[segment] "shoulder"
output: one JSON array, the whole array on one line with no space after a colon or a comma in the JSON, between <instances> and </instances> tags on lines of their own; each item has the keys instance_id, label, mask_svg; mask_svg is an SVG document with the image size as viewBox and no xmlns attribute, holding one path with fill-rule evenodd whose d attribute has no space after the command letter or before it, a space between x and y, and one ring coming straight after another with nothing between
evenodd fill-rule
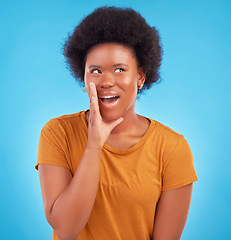
<instances>
[{"instance_id":1,"label":"shoulder","mask_svg":"<svg viewBox=\"0 0 231 240\"><path fill-rule=\"evenodd\" d=\"M165 158L171 154L176 149L180 149L184 151L187 149L189 150L189 147L187 142L183 135L175 131L169 127L164 125L161 123L155 120L150 119L152 125L153 124L154 125L153 132L153 137L152 141L156 144L157 144L160 150Z\"/></svg>"},{"instance_id":2,"label":"shoulder","mask_svg":"<svg viewBox=\"0 0 231 240\"><path fill-rule=\"evenodd\" d=\"M44 125L42 130L49 129L53 130L56 129L65 129L78 127L79 125L84 124L85 111L81 111L81 112L70 114L64 115L57 117L51 119Z\"/></svg>"},{"instance_id":3,"label":"shoulder","mask_svg":"<svg viewBox=\"0 0 231 240\"><path fill-rule=\"evenodd\" d=\"M81 111L81 112L65 115L64 115L50 119L43 127L41 131L41 134L49 135L49 136L61 139L65 139L76 135L81 135L86 133L87 131L87 125L85 117L85 111Z\"/></svg>"},{"instance_id":4,"label":"shoulder","mask_svg":"<svg viewBox=\"0 0 231 240\"><path fill-rule=\"evenodd\" d=\"M175 142L179 140L179 139L183 137L183 135L179 133L167 126L155 120L149 118L149 119L151 122L151 124L155 126L154 128L154 132L156 136L157 136L159 140L171 142Z\"/></svg>"}]
</instances>

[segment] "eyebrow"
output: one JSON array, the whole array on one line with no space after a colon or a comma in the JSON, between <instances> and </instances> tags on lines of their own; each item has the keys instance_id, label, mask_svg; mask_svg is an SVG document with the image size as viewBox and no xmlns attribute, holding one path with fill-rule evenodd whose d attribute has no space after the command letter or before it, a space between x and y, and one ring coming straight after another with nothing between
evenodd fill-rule
<instances>
[{"instance_id":1,"label":"eyebrow","mask_svg":"<svg viewBox=\"0 0 231 240\"><path fill-rule=\"evenodd\" d=\"M90 65L89 68L100 68L100 66L98 65Z\"/></svg>"},{"instance_id":2,"label":"eyebrow","mask_svg":"<svg viewBox=\"0 0 231 240\"><path fill-rule=\"evenodd\" d=\"M128 65L122 63L118 63L118 64L113 65L113 67L124 66L128 67Z\"/></svg>"},{"instance_id":3,"label":"eyebrow","mask_svg":"<svg viewBox=\"0 0 231 240\"><path fill-rule=\"evenodd\" d=\"M113 65L113 67L124 66L128 67L128 65L122 63L118 63L118 64ZM90 64L89 69L94 68L101 68L101 66L99 65L91 65Z\"/></svg>"}]
</instances>

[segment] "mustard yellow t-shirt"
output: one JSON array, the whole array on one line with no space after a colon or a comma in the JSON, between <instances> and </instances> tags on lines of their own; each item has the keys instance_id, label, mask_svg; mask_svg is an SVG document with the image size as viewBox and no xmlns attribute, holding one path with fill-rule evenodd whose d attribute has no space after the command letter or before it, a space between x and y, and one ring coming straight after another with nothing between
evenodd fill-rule
<instances>
[{"instance_id":1,"label":"mustard yellow t-shirt","mask_svg":"<svg viewBox=\"0 0 231 240\"><path fill-rule=\"evenodd\" d=\"M162 191L174 189L196 181L197 179L193 163L193 157L190 149L184 137L156 121L149 119L151 123L147 132L137 144L127 150L119 150L110 146L105 143L102 153L102 158L100 176L98 190L93 209L87 224L77 239L80 240L150 240L152 236L156 205ZM83 112L63 116L50 120L42 129L39 142L37 168L39 163L66 167L70 169L72 175L74 175L84 151L87 143L88 129L84 110ZM53 230L53 240L59 239Z\"/></svg>"}]
</instances>

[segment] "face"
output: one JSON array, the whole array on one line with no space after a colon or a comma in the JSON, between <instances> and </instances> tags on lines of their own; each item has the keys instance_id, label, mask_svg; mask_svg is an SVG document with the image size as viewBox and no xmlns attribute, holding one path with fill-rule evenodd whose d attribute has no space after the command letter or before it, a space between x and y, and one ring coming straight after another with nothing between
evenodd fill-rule
<instances>
[{"instance_id":1,"label":"face","mask_svg":"<svg viewBox=\"0 0 231 240\"><path fill-rule=\"evenodd\" d=\"M137 61L131 48L120 44L112 43L107 43L94 46L87 55L85 67L85 86L89 95L89 85L92 81L95 84L97 91L100 111L102 118L109 121L117 119L120 117L131 117L135 112L135 102L137 95L138 87L145 82L145 78L142 69L137 67Z\"/></svg>"}]
</instances>

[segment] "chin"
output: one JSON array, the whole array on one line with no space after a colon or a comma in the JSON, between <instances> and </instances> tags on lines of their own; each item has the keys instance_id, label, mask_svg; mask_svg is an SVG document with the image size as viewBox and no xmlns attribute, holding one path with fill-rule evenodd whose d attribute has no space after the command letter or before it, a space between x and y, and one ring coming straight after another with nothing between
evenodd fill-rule
<instances>
[{"instance_id":1,"label":"chin","mask_svg":"<svg viewBox=\"0 0 231 240\"><path fill-rule=\"evenodd\" d=\"M120 118L121 117L123 116L116 111L115 111L111 110L113 111L107 110L105 111L101 110L100 112L103 119L108 122L116 120Z\"/></svg>"}]
</instances>

